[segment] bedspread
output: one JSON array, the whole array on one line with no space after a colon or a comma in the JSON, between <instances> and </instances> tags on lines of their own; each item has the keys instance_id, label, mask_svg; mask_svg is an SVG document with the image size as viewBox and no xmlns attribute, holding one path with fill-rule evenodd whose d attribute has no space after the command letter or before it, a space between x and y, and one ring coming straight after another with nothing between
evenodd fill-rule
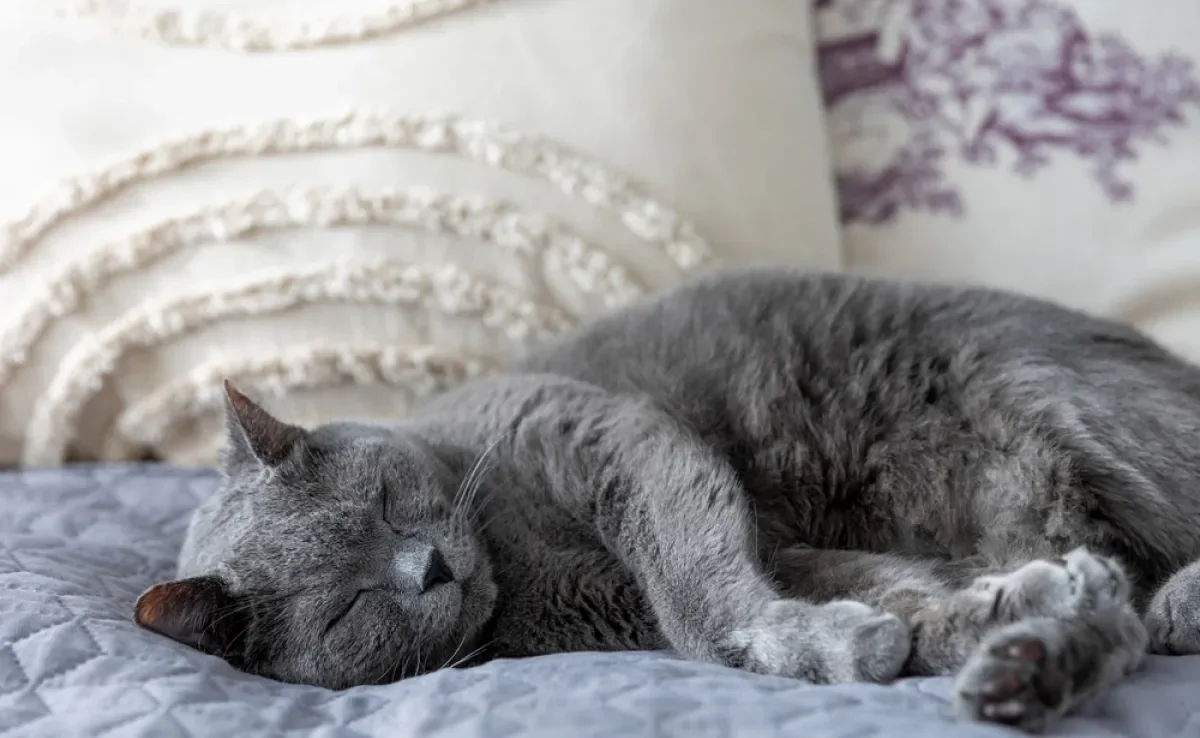
<instances>
[{"instance_id":1,"label":"bedspread","mask_svg":"<svg viewBox=\"0 0 1200 738\"><path fill-rule=\"evenodd\" d=\"M656 736L688 738L855 737L897 738L1014 736L1007 728L960 723L950 713L948 679L911 679L890 686L850 685L820 687L682 660L667 653L579 654L493 662L476 668L440 672L394 684L333 691L280 683L240 673L222 662L135 627L130 618L133 600L152 582L170 577L189 513L216 486L214 472L136 464L0 473L0 736L70 736L398 736L461 737L542 736L558 738ZM1055 735L1148 738L1200 736L1200 658L1153 658L1142 672L1055 729Z\"/></svg>"}]
</instances>

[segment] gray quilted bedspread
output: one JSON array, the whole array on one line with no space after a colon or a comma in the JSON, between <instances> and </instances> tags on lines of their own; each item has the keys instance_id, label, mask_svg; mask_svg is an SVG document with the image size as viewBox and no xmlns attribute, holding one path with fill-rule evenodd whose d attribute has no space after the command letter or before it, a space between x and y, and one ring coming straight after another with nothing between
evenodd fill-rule
<instances>
[{"instance_id":1,"label":"gray quilted bedspread","mask_svg":"<svg viewBox=\"0 0 1200 738\"><path fill-rule=\"evenodd\" d=\"M825 688L682 661L667 654L582 654L492 663L475 669L442 672L396 684L337 692L279 683L238 673L223 663L133 627L129 616L134 598L154 580L169 576L189 511L215 487L212 473L157 466L118 466L0 474L0 736L285 736L542 736L562 738L593 736L656 736L694 738L842 737L1011 736L1009 729L955 722L948 705L949 680L909 680L893 686L850 685ZM1151 738L1200 735L1200 658L1154 659L1143 673L1058 728L1061 735Z\"/></svg>"}]
</instances>

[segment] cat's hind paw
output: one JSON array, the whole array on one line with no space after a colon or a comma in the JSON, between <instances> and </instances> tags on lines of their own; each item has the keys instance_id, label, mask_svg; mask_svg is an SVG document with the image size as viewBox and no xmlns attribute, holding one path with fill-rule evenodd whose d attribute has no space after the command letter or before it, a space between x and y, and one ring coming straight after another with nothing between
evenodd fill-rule
<instances>
[{"instance_id":1,"label":"cat's hind paw","mask_svg":"<svg viewBox=\"0 0 1200 738\"><path fill-rule=\"evenodd\" d=\"M1125 605L1089 612L1086 617L1028 619L1000 628L986 637L958 675L955 692L958 709L966 718L1010 725L1029 732L1039 732L1082 702L1120 680L1143 662L1147 642L1145 629L1133 608Z\"/></svg>"},{"instance_id":2,"label":"cat's hind paw","mask_svg":"<svg viewBox=\"0 0 1200 738\"><path fill-rule=\"evenodd\" d=\"M957 708L966 718L1009 725L1031 732L1043 731L1049 719L1064 708L1068 687L1065 676L1048 665L1049 647L1046 641L1032 633L1014 632L985 645L960 674L956 687Z\"/></svg>"}]
</instances>

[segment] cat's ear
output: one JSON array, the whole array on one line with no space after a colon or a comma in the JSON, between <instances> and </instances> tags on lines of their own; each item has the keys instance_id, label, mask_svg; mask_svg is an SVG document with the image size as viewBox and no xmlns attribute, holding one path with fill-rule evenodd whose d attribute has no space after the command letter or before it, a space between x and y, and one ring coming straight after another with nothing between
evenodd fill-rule
<instances>
[{"instance_id":1,"label":"cat's ear","mask_svg":"<svg viewBox=\"0 0 1200 738\"><path fill-rule=\"evenodd\" d=\"M249 616L236 597L230 595L221 579L210 576L200 576L154 585L142 594L136 602L134 619L138 625L206 653L229 658L240 652L238 640L245 632Z\"/></svg>"},{"instance_id":2,"label":"cat's ear","mask_svg":"<svg viewBox=\"0 0 1200 738\"><path fill-rule=\"evenodd\" d=\"M268 466L278 466L290 457L306 436L306 431L299 427L285 423L277 419L238 390L229 380L224 380L229 451L232 461L240 461L252 458Z\"/></svg>"}]
</instances>

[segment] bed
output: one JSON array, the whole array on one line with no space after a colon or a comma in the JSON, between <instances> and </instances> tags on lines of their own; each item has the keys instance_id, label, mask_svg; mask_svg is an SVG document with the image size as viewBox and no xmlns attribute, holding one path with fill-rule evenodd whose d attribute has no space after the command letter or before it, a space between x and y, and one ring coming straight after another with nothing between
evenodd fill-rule
<instances>
[{"instance_id":1,"label":"bed","mask_svg":"<svg viewBox=\"0 0 1200 738\"><path fill-rule=\"evenodd\" d=\"M440 672L396 684L337 692L279 683L239 673L222 662L136 628L129 619L131 603L148 584L170 575L189 512L215 488L213 472L156 465L117 465L0 473L0 736L313 736L546 737L645 736L712 738L789 736L812 738L948 736L975 737L1016 735L1006 728L959 723L950 712L948 679L907 680L892 686L856 685L820 687L683 661L665 653L579 654L492 663L472 669ZM1200 736L1200 658L1154 658L1138 676L1057 728L1055 735L1146 738Z\"/></svg>"}]
</instances>

